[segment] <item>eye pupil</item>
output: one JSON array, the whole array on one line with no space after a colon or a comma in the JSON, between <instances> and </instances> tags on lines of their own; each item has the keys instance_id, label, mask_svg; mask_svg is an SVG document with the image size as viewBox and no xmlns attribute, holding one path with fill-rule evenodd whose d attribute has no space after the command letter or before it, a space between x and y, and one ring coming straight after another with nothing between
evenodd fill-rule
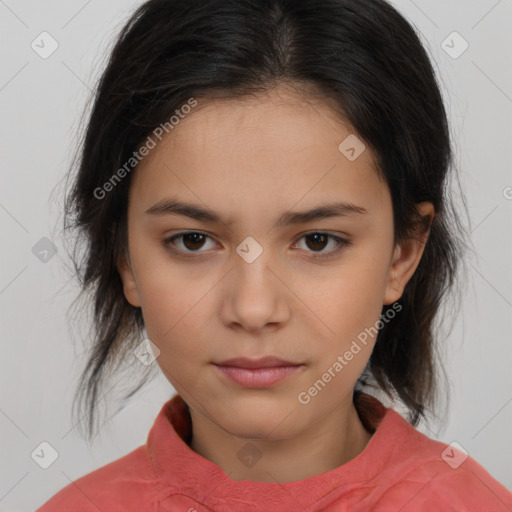
<instances>
[{"instance_id":1,"label":"eye pupil","mask_svg":"<svg viewBox=\"0 0 512 512\"><path fill-rule=\"evenodd\" d=\"M196 250L200 248L201 248L204 243L204 235L200 233L189 233L184 235L183 236L183 242L186 247L191 250ZM190 247L188 243L186 242L191 240L192 242L192 247ZM193 245L195 244L199 244L199 247Z\"/></svg>"},{"instance_id":2,"label":"eye pupil","mask_svg":"<svg viewBox=\"0 0 512 512\"><path fill-rule=\"evenodd\" d=\"M318 244L322 247L311 247L309 243L307 244L310 249L315 249L320 250L324 248L328 237L326 235L319 233L313 233L315 234L311 234L306 237L308 239L312 239L314 240L313 245ZM321 239L320 241L318 240Z\"/></svg>"}]
</instances>

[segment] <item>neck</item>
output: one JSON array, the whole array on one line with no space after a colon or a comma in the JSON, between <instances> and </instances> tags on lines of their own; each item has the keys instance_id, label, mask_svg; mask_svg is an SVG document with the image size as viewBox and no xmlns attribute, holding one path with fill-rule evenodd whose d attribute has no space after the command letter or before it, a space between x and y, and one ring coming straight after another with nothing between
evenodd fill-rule
<instances>
[{"instance_id":1,"label":"neck","mask_svg":"<svg viewBox=\"0 0 512 512\"><path fill-rule=\"evenodd\" d=\"M351 400L347 400L303 431L297 432L294 437L275 439L245 439L231 435L194 410L190 409L193 428L193 433L190 448L222 469L234 481L248 480L255 482L276 482L283 483L301 480L330 471L350 461L362 452L372 436L364 427Z\"/></svg>"}]
</instances>

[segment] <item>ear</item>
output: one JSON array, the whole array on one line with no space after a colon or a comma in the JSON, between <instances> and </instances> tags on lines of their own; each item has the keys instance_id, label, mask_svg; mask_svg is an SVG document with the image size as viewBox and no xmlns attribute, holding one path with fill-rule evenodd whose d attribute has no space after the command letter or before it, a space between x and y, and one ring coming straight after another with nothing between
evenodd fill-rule
<instances>
[{"instance_id":1,"label":"ear","mask_svg":"<svg viewBox=\"0 0 512 512\"><path fill-rule=\"evenodd\" d=\"M406 239L396 246L391 264L389 269L383 304L389 305L400 299L403 293L405 286L413 275L421 259L430 231L430 227L435 214L433 205L429 202L416 203L417 210L426 223L428 217L428 228L422 223L418 223L417 228L411 238Z\"/></svg>"},{"instance_id":2,"label":"ear","mask_svg":"<svg viewBox=\"0 0 512 512\"><path fill-rule=\"evenodd\" d=\"M121 254L117 260L117 269L120 275L121 279L123 283L123 288L124 294L127 300L132 306L136 307L140 307L140 302L137 289L136 283L133 272L129 255L127 258L125 254Z\"/></svg>"}]
</instances>

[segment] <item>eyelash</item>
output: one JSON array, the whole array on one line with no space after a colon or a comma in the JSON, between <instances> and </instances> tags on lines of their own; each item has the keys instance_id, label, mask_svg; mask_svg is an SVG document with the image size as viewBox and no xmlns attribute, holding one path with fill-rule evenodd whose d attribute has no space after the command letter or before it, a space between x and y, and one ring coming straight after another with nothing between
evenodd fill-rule
<instances>
[{"instance_id":1,"label":"eyelash","mask_svg":"<svg viewBox=\"0 0 512 512\"><path fill-rule=\"evenodd\" d=\"M312 258L317 260L331 258L339 253L342 249L351 245L352 241L324 232L318 231L312 231L301 236L300 240L308 236L316 234L325 235L331 239L335 240L338 244L337 248L325 254L321 253L320 254L312 252ZM181 238L189 234L199 234L211 239L213 239L208 234L200 231L189 231L185 232L181 232L163 240L163 244L168 250L174 254L177 254L181 256L185 254L196 254L201 255L202 253L198 251L183 251L175 248L174 240Z\"/></svg>"}]
</instances>

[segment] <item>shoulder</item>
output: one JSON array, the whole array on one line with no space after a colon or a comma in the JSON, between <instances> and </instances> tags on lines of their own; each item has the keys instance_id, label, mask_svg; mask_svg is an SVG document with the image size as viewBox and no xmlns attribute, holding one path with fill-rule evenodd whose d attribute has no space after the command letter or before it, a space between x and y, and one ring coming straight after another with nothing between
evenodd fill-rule
<instances>
[{"instance_id":1,"label":"shoulder","mask_svg":"<svg viewBox=\"0 0 512 512\"><path fill-rule=\"evenodd\" d=\"M140 511L140 505L148 495L153 495L153 489L156 484L145 446L141 446L128 454L102 467L75 480L62 489L35 512L61 512L65 510L73 510L73 512L96 512L100 510L107 510L111 512L135 510Z\"/></svg>"},{"instance_id":2,"label":"shoulder","mask_svg":"<svg viewBox=\"0 0 512 512\"><path fill-rule=\"evenodd\" d=\"M400 504L400 512L424 512L435 510L466 512L482 511L489 512L507 512L512 510L512 493L496 480L473 459L468 458L463 466L456 469L446 468L443 463L436 460L425 461L417 465L390 487L378 502L375 512L389 510L389 504Z\"/></svg>"},{"instance_id":3,"label":"shoulder","mask_svg":"<svg viewBox=\"0 0 512 512\"><path fill-rule=\"evenodd\" d=\"M468 455L461 446L454 443L449 445L432 439L418 431L392 410L393 422L399 428L395 432L395 441L391 463L387 466L382 475L386 485L376 508L371 510L379 511L390 510L390 505L400 504L402 512L420 512L434 510L465 512L470 511L503 512L512 510L512 493L494 478L475 460Z\"/></svg>"}]
</instances>

